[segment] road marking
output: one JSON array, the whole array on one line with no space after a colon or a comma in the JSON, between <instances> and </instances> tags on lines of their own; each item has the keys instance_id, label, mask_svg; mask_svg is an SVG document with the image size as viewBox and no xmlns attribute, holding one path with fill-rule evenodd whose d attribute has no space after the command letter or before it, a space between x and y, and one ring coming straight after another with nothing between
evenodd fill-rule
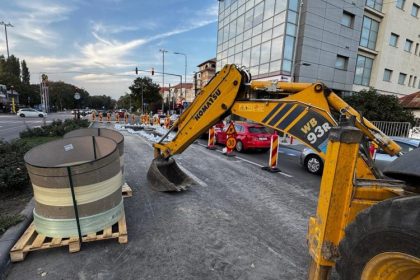
<instances>
[{"instance_id":1,"label":"road marking","mask_svg":"<svg viewBox=\"0 0 420 280\"><path fill-rule=\"evenodd\" d=\"M204 187L208 187L208 186L205 182L201 180L197 177L191 172L189 171L178 162L177 164L184 173L185 173L200 185Z\"/></svg>"},{"instance_id":2,"label":"road marking","mask_svg":"<svg viewBox=\"0 0 420 280\"><path fill-rule=\"evenodd\" d=\"M252 161L246 159L235 155L235 159L236 158L240 160L259 167L261 168L264 167L264 166ZM283 171L276 173L279 174L289 178L293 178L293 176L289 174L285 173ZM198 145L203 147L207 147L207 146L197 142ZM214 151L220 152L218 153L223 153L223 152L217 149Z\"/></svg>"},{"instance_id":3,"label":"road marking","mask_svg":"<svg viewBox=\"0 0 420 280\"><path fill-rule=\"evenodd\" d=\"M243 158L242 157L234 156L237 158L241 160L257 166L260 167L264 167L264 166L259 164Z\"/></svg>"}]
</instances>

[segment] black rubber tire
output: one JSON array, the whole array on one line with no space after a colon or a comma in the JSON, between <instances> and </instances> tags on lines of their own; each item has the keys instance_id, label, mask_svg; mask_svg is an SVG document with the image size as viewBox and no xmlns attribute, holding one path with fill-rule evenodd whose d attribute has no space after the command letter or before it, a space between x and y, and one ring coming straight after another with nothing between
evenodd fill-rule
<instances>
[{"instance_id":1,"label":"black rubber tire","mask_svg":"<svg viewBox=\"0 0 420 280\"><path fill-rule=\"evenodd\" d=\"M23 114L18 115L21 117L25 117L25 115Z\"/></svg>"},{"instance_id":2,"label":"black rubber tire","mask_svg":"<svg viewBox=\"0 0 420 280\"><path fill-rule=\"evenodd\" d=\"M340 257L336 263L336 269L341 278L339 279L348 280L359 279L367 262L375 256L384 252L399 252L411 255L420 258L420 195L415 196L401 197L386 200L364 210L356 217L355 221L348 226L345 231L345 238L340 242L339 249Z\"/></svg>"},{"instance_id":3,"label":"black rubber tire","mask_svg":"<svg viewBox=\"0 0 420 280\"><path fill-rule=\"evenodd\" d=\"M235 146L235 149L236 151L241 153L244 152L244 148L243 143L239 140L237 140L237 142ZM239 144L239 149L238 147Z\"/></svg>"},{"instance_id":4,"label":"black rubber tire","mask_svg":"<svg viewBox=\"0 0 420 280\"><path fill-rule=\"evenodd\" d=\"M322 159L319 156L311 154L306 157L304 162L304 166L307 171L312 174L321 175L323 171L323 163ZM312 159L317 160L319 163L319 169L315 170L317 171L312 170L308 167L309 161Z\"/></svg>"},{"instance_id":5,"label":"black rubber tire","mask_svg":"<svg viewBox=\"0 0 420 280\"><path fill-rule=\"evenodd\" d=\"M45 116L43 114L39 114L39 117L42 118Z\"/></svg>"}]
</instances>

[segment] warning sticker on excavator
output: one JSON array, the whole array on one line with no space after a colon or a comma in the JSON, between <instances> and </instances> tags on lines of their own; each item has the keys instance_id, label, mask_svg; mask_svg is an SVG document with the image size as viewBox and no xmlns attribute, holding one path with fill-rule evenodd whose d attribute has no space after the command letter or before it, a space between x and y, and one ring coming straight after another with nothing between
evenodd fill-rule
<instances>
[{"instance_id":1,"label":"warning sticker on excavator","mask_svg":"<svg viewBox=\"0 0 420 280\"><path fill-rule=\"evenodd\" d=\"M236 134L236 130L233 123L231 122L229 125L228 129L226 130L226 134L229 135L231 135Z\"/></svg>"},{"instance_id":2,"label":"warning sticker on excavator","mask_svg":"<svg viewBox=\"0 0 420 280\"><path fill-rule=\"evenodd\" d=\"M226 142L226 147L230 149L233 149L236 145L236 139L233 137L229 137Z\"/></svg>"}]
</instances>

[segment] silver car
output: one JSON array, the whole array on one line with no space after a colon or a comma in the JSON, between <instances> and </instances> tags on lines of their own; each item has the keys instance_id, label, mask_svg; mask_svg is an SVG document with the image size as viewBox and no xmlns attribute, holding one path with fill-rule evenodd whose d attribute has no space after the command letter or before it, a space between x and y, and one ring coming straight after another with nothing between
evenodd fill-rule
<instances>
[{"instance_id":1,"label":"silver car","mask_svg":"<svg viewBox=\"0 0 420 280\"><path fill-rule=\"evenodd\" d=\"M324 162L317 152L309 148L304 148L301 154L300 159L300 164L309 172L313 174L322 174ZM406 153L416 148L420 147L420 139L407 138L391 136L390 138L396 142L401 148L401 153ZM377 167L382 170L391 162L397 158L397 156L391 156L380 149L378 149L373 158Z\"/></svg>"}]
</instances>

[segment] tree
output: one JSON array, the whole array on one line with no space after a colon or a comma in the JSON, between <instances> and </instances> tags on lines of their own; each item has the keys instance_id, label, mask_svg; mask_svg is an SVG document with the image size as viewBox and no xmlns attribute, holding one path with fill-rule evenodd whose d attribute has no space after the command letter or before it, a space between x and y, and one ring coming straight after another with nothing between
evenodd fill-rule
<instances>
[{"instance_id":1,"label":"tree","mask_svg":"<svg viewBox=\"0 0 420 280\"><path fill-rule=\"evenodd\" d=\"M148 104L148 108L151 110L155 110L161 106L162 102L162 97L159 91L160 88L158 84L154 83L151 78L147 77L139 77L134 80L133 84L129 88L132 93L132 105L134 110L138 109L142 107L142 92L143 94L143 99L145 104Z\"/></svg>"},{"instance_id":2,"label":"tree","mask_svg":"<svg viewBox=\"0 0 420 280\"><path fill-rule=\"evenodd\" d=\"M6 72L7 72L20 79L20 65L19 58L17 58L13 55L11 55L6 61Z\"/></svg>"},{"instance_id":3,"label":"tree","mask_svg":"<svg viewBox=\"0 0 420 280\"><path fill-rule=\"evenodd\" d=\"M24 60L23 59L21 65L22 79L22 83L26 85L29 85L30 83L30 75L29 70L26 64L26 61Z\"/></svg>"},{"instance_id":4,"label":"tree","mask_svg":"<svg viewBox=\"0 0 420 280\"><path fill-rule=\"evenodd\" d=\"M388 95L378 94L374 88L370 88L369 90L363 90L353 95L348 97L344 97L344 99L347 103L358 111L366 118L373 121L386 121L405 122L409 122L414 126L414 116L411 111L404 109L399 102L399 100L396 96L392 95Z\"/></svg>"},{"instance_id":5,"label":"tree","mask_svg":"<svg viewBox=\"0 0 420 280\"><path fill-rule=\"evenodd\" d=\"M117 102L118 109L119 108L130 109L130 104L131 106L133 105L129 103L131 103L130 100L132 96L132 94L125 93L125 95L120 97ZM141 108L141 103L140 106Z\"/></svg>"}]
</instances>

